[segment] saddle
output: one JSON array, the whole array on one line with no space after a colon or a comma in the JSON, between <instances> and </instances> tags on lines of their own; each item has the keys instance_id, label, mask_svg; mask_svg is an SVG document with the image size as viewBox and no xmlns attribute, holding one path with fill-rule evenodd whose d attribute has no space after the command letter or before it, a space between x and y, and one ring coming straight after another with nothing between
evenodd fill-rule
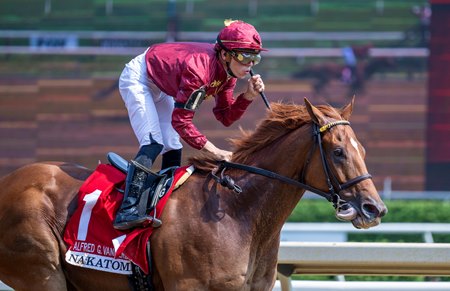
<instances>
[{"instance_id":1,"label":"saddle","mask_svg":"<svg viewBox=\"0 0 450 291\"><path fill-rule=\"evenodd\" d=\"M150 213L153 209L153 215L151 225L155 228L162 225L162 221L156 217L157 212L155 208L158 202L167 192L171 188L174 178L174 174L177 167L171 167L160 171L157 173L152 173L151 182L145 184L149 187L143 192L143 197L147 197L147 206L146 213ZM133 264L132 269L132 275L128 277L130 284L134 291L149 290L154 290L150 275L143 272L137 265ZM127 175L128 161L117 154L109 151L107 158L110 164ZM150 241L147 241L146 246L147 251L146 253L149 264L149 269L152 270L151 262Z\"/></svg>"},{"instance_id":2,"label":"saddle","mask_svg":"<svg viewBox=\"0 0 450 291\"><path fill-rule=\"evenodd\" d=\"M152 290L150 276L152 266L151 261L149 239L155 227L150 223L149 227L140 227L122 231L114 228L112 222L114 215L118 210L123 199L122 191L128 166L128 162L114 152L107 155L110 164L99 164L95 170L86 180L80 188L78 195L78 206L65 227L64 240L68 248L65 257L66 262L76 266L119 274L128 275L134 290ZM195 169L191 166L175 167L156 173L158 180L147 190L152 194L147 201L143 201L150 210L149 215L158 221L171 194L186 181Z\"/></svg>"}]
</instances>

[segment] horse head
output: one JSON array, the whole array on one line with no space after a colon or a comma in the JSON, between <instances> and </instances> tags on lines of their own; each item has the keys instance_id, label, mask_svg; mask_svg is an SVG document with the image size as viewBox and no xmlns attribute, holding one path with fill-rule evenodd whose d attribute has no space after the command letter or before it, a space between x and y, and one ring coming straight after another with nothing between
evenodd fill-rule
<instances>
[{"instance_id":1,"label":"horse head","mask_svg":"<svg viewBox=\"0 0 450 291\"><path fill-rule=\"evenodd\" d=\"M223 172L227 169L236 169L269 178L268 183L257 180L248 181L252 175L235 174L233 178L238 183L232 183L224 176L215 176L216 181L234 191L247 193L252 203L260 203L252 200L255 197L260 197L264 194L271 198L263 199L267 204L267 209L271 209L274 203L279 203L282 194L283 212L281 218L287 217L301 196L292 195L294 185L299 189L308 190L322 196L334 204L337 219L352 222L356 228L368 228L379 224L381 219L388 211L378 194L364 161L365 151L352 129L348 120L353 110L354 99L346 106L338 110L328 105L314 106L305 98L305 106L292 104L272 103L272 108L253 132L244 132L241 138L231 140L236 149L230 162L222 162L216 173ZM197 169L210 170L215 167L213 162L201 164L199 160L191 159ZM244 189L235 185L245 185ZM277 208L277 216L281 212ZM254 195L255 190L259 195ZM260 204L257 209L262 209Z\"/></svg>"},{"instance_id":2,"label":"horse head","mask_svg":"<svg viewBox=\"0 0 450 291\"><path fill-rule=\"evenodd\" d=\"M379 196L371 177L368 173L365 162L365 149L358 140L348 121L353 109L354 99L340 110L328 110L332 107L326 106L314 107L305 97L305 104L312 121L312 125L318 129L315 134L319 141L319 149L312 153L309 166L315 170L304 169L305 173L305 182L309 185L320 190L331 194L335 204L337 218L344 221L351 221L356 228L367 228L378 225L382 216L387 213L387 209ZM322 177L313 175L322 172Z\"/></svg>"}]
</instances>

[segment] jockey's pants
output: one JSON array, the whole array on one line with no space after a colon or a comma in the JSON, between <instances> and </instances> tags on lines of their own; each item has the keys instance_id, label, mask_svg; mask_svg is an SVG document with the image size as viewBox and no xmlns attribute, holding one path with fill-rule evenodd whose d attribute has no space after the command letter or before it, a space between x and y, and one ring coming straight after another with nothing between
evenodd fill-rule
<instances>
[{"instance_id":1,"label":"jockey's pants","mask_svg":"<svg viewBox=\"0 0 450 291\"><path fill-rule=\"evenodd\" d=\"M147 75L145 56L145 52L136 57L127 64L121 74L119 81L119 90L128 112L130 123L141 147L150 144L152 138L158 143L164 146L162 152L163 153L173 150L178 150L182 148L182 144L179 136L172 126L171 122L174 105L174 98L166 94L159 89Z\"/></svg>"}]
</instances>

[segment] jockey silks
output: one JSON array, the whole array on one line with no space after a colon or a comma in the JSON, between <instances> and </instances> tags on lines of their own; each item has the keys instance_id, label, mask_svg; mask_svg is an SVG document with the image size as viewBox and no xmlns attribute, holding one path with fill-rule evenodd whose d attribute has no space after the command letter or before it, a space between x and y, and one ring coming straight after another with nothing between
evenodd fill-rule
<instances>
[{"instance_id":1,"label":"jockey silks","mask_svg":"<svg viewBox=\"0 0 450 291\"><path fill-rule=\"evenodd\" d=\"M229 78L218 58L213 44L199 43L165 43L155 45L149 48L145 55L146 68L149 77L162 92L173 97L177 103L185 103L195 90L204 88L207 97L212 96L215 100L213 111L216 119L226 126L230 125L242 116L251 101L245 99L242 94L234 98L233 93L237 80L233 78ZM171 123L176 132L190 145L197 149L202 149L207 140L199 131L192 122L195 112L180 108L174 108ZM161 114L171 114L171 112L157 112Z\"/></svg>"}]
</instances>

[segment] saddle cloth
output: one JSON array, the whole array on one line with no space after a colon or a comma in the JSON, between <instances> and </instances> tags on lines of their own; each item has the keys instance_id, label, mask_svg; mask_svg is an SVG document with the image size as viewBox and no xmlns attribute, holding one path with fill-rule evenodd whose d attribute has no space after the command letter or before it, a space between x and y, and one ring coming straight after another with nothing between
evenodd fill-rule
<instances>
[{"instance_id":1,"label":"saddle cloth","mask_svg":"<svg viewBox=\"0 0 450 291\"><path fill-rule=\"evenodd\" d=\"M146 253L146 244L154 230L151 226L120 231L113 228L113 221L123 199L123 194L116 189L124 189L125 174L109 164L99 164L96 169L80 188L78 195L78 207L65 227L64 239L68 248L65 257L66 262L78 266L98 270L127 275L132 273L131 262L137 265L147 274L149 273L149 264ZM185 181L193 171L193 167L186 166L178 168L175 172L172 185L167 192L159 201L156 207L156 217L159 218L166 203L171 193Z\"/></svg>"}]
</instances>

